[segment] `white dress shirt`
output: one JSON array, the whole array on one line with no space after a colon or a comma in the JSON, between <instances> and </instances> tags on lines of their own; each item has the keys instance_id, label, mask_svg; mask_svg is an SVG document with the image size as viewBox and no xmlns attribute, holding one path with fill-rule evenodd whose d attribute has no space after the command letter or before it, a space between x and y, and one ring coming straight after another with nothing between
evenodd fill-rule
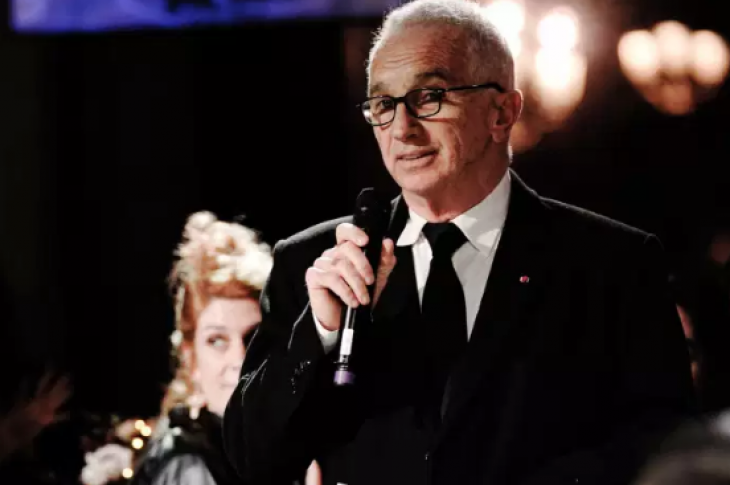
<instances>
[{"instance_id":1,"label":"white dress shirt","mask_svg":"<svg viewBox=\"0 0 730 485\"><path fill-rule=\"evenodd\" d=\"M508 170L504 177L490 194L478 204L451 221L462 230L468 241L454 253L452 259L455 270L464 290L468 333L470 338L491 269L506 217L510 197L511 181ZM428 275L433 252L421 230L428 221L409 209L409 218L396 244L400 246L412 246L414 267L419 298L422 298ZM325 351L328 352L336 345L339 331L330 331L324 328L315 317L315 323Z\"/></svg>"}]
</instances>

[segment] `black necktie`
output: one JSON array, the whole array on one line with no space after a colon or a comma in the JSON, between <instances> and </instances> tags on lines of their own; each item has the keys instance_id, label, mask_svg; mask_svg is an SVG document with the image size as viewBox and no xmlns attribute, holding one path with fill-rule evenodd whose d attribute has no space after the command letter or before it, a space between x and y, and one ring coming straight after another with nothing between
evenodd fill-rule
<instances>
[{"instance_id":1,"label":"black necktie","mask_svg":"<svg viewBox=\"0 0 730 485\"><path fill-rule=\"evenodd\" d=\"M453 266L452 257L456 250L466 242L466 238L460 229L452 223L427 223L423 229L424 236L428 239L433 255L422 299L422 312L427 356L426 361L426 406L429 417L436 424L440 423L444 389L455 362L463 353L468 341L465 300L463 289Z\"/></svg>"}]
</instances>

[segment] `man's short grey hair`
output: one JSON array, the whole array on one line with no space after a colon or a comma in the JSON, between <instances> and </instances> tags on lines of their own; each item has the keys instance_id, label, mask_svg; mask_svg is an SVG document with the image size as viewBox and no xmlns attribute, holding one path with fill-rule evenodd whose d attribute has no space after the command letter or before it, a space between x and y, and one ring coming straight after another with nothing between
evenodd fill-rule
<instances>
[{"instance_id":1,"label":"man's short grey hair","mask_svg":"<svg viewBox=\"0 0 730 485\"><path fill-rule=\"evenodd\" d=\"M484 8L471 0L414 0L391 11L386 17L374 40L369 56L367 71L369 81L371 77L371 66L376 53L387 41L389 37L413 26L429 26L461 29L466 37L466 53L471 64L474 83L499 82L506 90L514 89L514 59L506 40L496 27L487 17Z\"/></svg>"}]
</instances>

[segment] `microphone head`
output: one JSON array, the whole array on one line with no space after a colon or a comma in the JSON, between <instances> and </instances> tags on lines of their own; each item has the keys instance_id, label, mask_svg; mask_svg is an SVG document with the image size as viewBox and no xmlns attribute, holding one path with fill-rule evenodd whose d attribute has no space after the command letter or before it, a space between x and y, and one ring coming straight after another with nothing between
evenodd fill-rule
<instances>
[{"instance_id":1,"label":"microphone head","mask_svg":"<svg viewBox=\"0 0 730 485\"><path fill-rule=\"evenodd\" d=\"M369 236L369 241L367 245L364 249L365 254L374 271L377 271L381 253L382 241L386 235L390 222L391 205L387 198L373 188L366 188L361 191L357 199L353 220L353 224L362 229Z\"/></svg>"},{"instance_id":2,"label":"microphone head","mask_svg":"<svg viewBox=\"0 0 730 485\"><path fill-rule=\"evenodd\" d=\"M389 221L390 215L390 203L386 196L371 187L362 189L357 198L354 216L354 224L366 230L376 228L385 230Z\"/></svg>"}]
</instances>

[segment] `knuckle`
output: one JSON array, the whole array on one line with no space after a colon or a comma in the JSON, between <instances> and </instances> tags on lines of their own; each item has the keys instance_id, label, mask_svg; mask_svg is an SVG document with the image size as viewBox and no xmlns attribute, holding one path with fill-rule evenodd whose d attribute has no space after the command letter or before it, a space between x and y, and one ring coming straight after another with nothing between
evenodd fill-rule
<instances>
[{"instance_id":1,"label":"knuckle","mask_svg":"<svg viewBox=\"0 0 730 485\"><path fill-rule=\"evenodd\" d=\"M364 252L359 246L352 242L348 241L343 245L343 249L350 259L357 261L360 260L364 257Z\"/></svg>"},{"instance_id":2,"label":"knuckle","mask_svg":"<svg viewBox=\"0 0 730 485\"><path fill-rule=\"evenodd\" d=\"M344 300L351 298L352 294L352 292L350 288L344 282L340 282L340 284L333 290L336 293Z\"/></svg>"},{"instance_id":3,"label":"knuckle","mask_svg":"<svg viewBox=\"0 0 730 485\"><path fill-rule=\"evenodd\" d=\"M314 267L321 268L323 269L331 266L334 264L334 260L332 258L326 257L322 257L318 258L315 260Z\"/></svg>"},{"instance_id":4,"label":"knuckle","mask_svg":"<svg viewBox=\"0 0 730 485\"><path fill-rule=\"evenodd\" d=\"M343 294L341 295L347 295L350 290L350 288L348 284L344 281L340 279L339 278L336 282L336 286L338 290Z\"/></svg>"},{"instance_id":5,"label":"knuckle","mask_svg":"<svg viewBox=\"0 0 730 485\"><path fill-rule=\"evenodd\" d=\"M338 285L344 284L340 275L336 273L332 272L329 272L324 275L326 283L327 282L328 286L333 287L340 286Z\"/></svg>"},{"instance_id":6,"label":"knuckle","mask_svg":"<svg viewBox=\"0 0 730 485\"><path fill-rule=\"evenodd\" d=\"M317 276L317 268L313 267L309 267L305 274L305 280L308 285L309 285L313 284L316 280Z\"/></svg>"},{"instance_id":7,"label":"knuckle","mask_svg":"<svg viewBox=\"0 0 730 485\"><path fill-rule=\"evenodd\" d=\"M362 269L367 270L371 269L371 267L370 263L365 255L364 254L359 257L358 256L357 263L358 267Z\"/></svg>"},{"instance_id":8,"label":"knuckle","mask_svg":"<svg viewBox=\"0 0 730 485\"><path fill-rule=\"evenodd\" d=\"M338 261L337 266L340 270L348 272L352 270L353 269L353 265L351 261L347 259L340 259L342 260Z\"/></svg>"},{"instance_id":9,"label":"knuckle","mask_svg":"<svg viewBox=\"0 0 730 485\"><path fill-rule=\"evenodd\" d=\"M340 224L336 227L336 237L338 240L346 237L351 233L353 225L350 223L345 222Z\"/></svg>"}]
</instances>

